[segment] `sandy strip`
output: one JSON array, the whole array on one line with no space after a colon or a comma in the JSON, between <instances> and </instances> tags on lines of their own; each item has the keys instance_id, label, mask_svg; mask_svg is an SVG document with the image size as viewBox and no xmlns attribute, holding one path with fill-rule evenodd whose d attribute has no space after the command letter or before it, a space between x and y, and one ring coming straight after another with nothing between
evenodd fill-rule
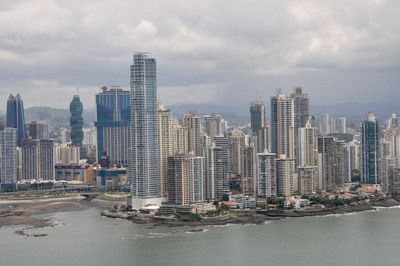
<instances>
[{"instance_id":1,"label":"sandy strip","mask_svg":"<svg viewBox=\"0 0 400 266\"><path fill-rule=\"evenodd\" d=\"M80 200L81 200L86 198L82 196L70 196L68 197L51 198L45 199L33 199L25 200L27 199L15 200L0 200L0 205L5 205L23 203L31 204L40 203L44 203L61 201Z\"/></svg>"}]
</instances>

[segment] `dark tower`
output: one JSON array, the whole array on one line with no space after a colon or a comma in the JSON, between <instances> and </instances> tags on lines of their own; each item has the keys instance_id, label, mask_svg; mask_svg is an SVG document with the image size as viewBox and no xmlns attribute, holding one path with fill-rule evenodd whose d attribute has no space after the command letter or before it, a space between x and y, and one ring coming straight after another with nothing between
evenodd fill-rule
<instances>
[{"instance_id":1,"label":"dark tower","mask_svg":"<svg viewBox=\"0 0 400 266\"><path fill-rule=\"evenodd\" d=\"M25 137L25 127L24 110L23 103L22 99L18 93L16 96L10 95L7 102L7 108L6 127L15 128L17 129L17 146L21 146L22 139L26 138Z\"/></svg>"},{"instance_id":2,"label":"dark tower","mask_svg":"<svg viewBox=\"0 0 400 266\"><path fill-rule=\"evenodd\" d=\"M85 158L83 149L82 144L83 136L83 132L82 128L83 124L83 119L82 114L83 110L83 106L80 100L79 95L74 95L72 100L70 104L70 111L71 115L70 119L71 133L71 141L73 145L80 148L81 158Z\"/></svg>"}]
</instances>

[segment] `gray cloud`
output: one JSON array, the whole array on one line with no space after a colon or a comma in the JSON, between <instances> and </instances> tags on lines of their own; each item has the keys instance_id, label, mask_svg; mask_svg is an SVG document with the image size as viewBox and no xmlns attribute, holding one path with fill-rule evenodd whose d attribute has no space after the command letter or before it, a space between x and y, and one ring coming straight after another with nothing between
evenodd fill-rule
<instances>
[{"instance_id":1,"label":"gray cloud","mask_svg":"<svg viewBox=\"0 0 400 266\"><path fill-rule=\"evenodd\" d=\"M278 87L288 89L301 84L316 103L395 101L400 97L399 83L400 57L400 21L398 17L400 2L379 0L359 1L193 1L69 1L55 0L33 1L0 1L0 97L4 104L9 93L21 92L26 106L39 105L67 107L78 86L85 106L92 107L94 103L94 95L102 85L114 85L129 86L129 67L134 51L149 51L158 59L160 99L167 104L205 102L227 104L238 104L258 98L268 99Z\"/></svg>"}]
</instances>

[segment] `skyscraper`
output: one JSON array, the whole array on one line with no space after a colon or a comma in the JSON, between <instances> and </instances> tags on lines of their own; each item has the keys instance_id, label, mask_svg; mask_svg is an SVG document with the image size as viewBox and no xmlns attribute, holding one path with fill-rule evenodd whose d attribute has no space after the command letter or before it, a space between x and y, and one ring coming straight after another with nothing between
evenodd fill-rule
<instances>
[{"instance_id":1,"label":"skyscraper","mask_svg":"<svg viewBox=\"0 0 400 266\"><path fill-rule=\"evenodd\" d=\"M184 126L187 128L188 132L188 148L189 152L193 151L196 156L202 156L202 150L200 144L200 119L198 115L197 111L191 111L187 113L186 113L184 117Z\"/></svg>"},{"instance_id":2,"label":"skyscraper","mask_svg":"<svg viewBox=\"0 0 400 266\"><path fill-rule=\"evenodd\" d=\"M316 128L312 127L310 120L306 122L305 126L298 129L297 148L297 166L317 166L317 132Z\"/></svg>"},{"instance_id":3,"label":"skyscraper","mask_svg":"<svg viewBox=\"0 0 400 266\"><path fill-rule=\"evenodd\" d=\"M185 205L196 203L200 203L204 201L204 157L194 156L192 152L188 155L182 154L177 154L172 156L168 156L167 161L167 181L167 190L168 202L176 204Z\"/></svg>"},{"instance_id":4,"label":"skyscraper","mask_svg":"<svg viewBox=\"0 0 400 266\"><path fill-rule=\"evenodd\" d=\"M278 91L277 95L271 98L271 141L272 153L276 153L278 159L281 155L285 155L289 159L295 159L295 147L294 124L294 104L293 99L282 94Z\"/></svg>"},{"instance_id":5,"label":"skyscraper","mask_svg":"<svg viewBox=\"0 0 400 266\"><path fill-rule=\"evenodd\" d=\"M256 156L257 150L253 143L250 144L244 147L243 146L241 160L242 160L241 169L241 189L243 194L248 195L255 195L257 191L256 192L257 186L257 160Z\"/></svg>"},{"instance_id":6,"label":"skyscraper","mask_svg":"<svg viewBox=\"0 0 400 266\"><path fill-rule=\"evenodd\" d=\"M242 131L238 130L234 130L229 137L229 152L230 160L231 174L235 176L239 176L241 173L242 161L241 157L243 156L242 151L245 145L245 137Z\"/></svg>"},{"instance_id":7,"label":"skyscraper","mask_svg":"<svg viewBox=\"0 0 400 266\"><path fill-rule=\"evenodd\" d=\"M287 159L285 155L281 155L276 161L276 166L277 188L277 195L280 197L288 197L293 195L294 191L294 181L295 163L294 159L288 158Z\"/></svg>"},{"instance_id":8,"label":"skyscraper","mask_svg":"<svg viewBox=\"0 0 400 266\"><path fill-rule=\"evenodd\" d=\"M363 121L361 127L361 165L361 182L365 184L380 184L379 171L379 129L378 122L373 114L369 113L366 120Z\"/></svg>"},{"instance_id":9,"label":"skyscraper","mask_svg":"<svg viewBox=\"0 0 400 266\"><path fill-rule=\"evenodd\" d=\"M339 117L341 118L336 118L335 121L335 132L338 133L346 134L347 130L347 125L346 121L347 121L345 117Z\"/></svg>"},{"instance_id":10,"label":"skyscraper","mask_svg":"<svg viewBox=\"0 0 400 266\"><path fill-rule=\"evenodd\" d=\"M327 136L318 137L318 190L332 191L342 186L345 181L344 156L344 141L337 140L333 137Z\"/></svg>"},{"instance_id":11,"label":"skyscraper","mask_svg":"<svg viewBox=\"0 0 400 266\"><path fill-rule=\"evenodd\" d=\"M319 133L322 134L326 135L332 133L332 120L329 114L322 114L320 118L319 119Z\"/></svg>"},{"instance_id":12,"label":"skyscraper","mask_svg":"<svg viewBox=\"0 0 400 266\"><path fill-rule=\"evenodd\" d=\"M105 148L111 164L118 164L127 165L129 156L129 128L131 112L130 105L130 92L119 88L120 87L113 87L109 89L106 87L102 87L102 91L103 92L96 94L96 103L97 121L94 123L97 130L97 156L98 160L101 158L103 149Z\"/></svg>"},{"instance_id":13,"label":"skyscraper","mask_svg":"<svg viewBox=\"0 0 400 266\"><path fill-rule=\"evenodd\" d=\"M229 191L229 187L228 183L229 179L229 140L224 136L214 136L214 141L207 149L206 155L207 165L206 191L207 199L211 201L218 200L222 200L223 195Z\"/></svg>"},{"instance_id":14,"label":"skyscraper","mask_svg":"<svg viewBox=\"0 0 400 266\"><path fill-rule=\"evenodd\" d=\"M21 146L22 139L26 138L25 137L25 125L24 110L23 101L20 95L18 93L16 96L10 95L7 102L7 108L6 127L12 128L16 128L17 130L17 136L16 140L18 146Z\"/></svg>"},{"instance_id":15,"label":"skyscraper","mask_svg":"<svg viewBox=\"0 0 400 266\"><path fill-rule=\"evenodd\" d=\"M28 139L24 139L22 143L22 179L26 179L28 180L32 179L40 181L54 181L55 177L54 144L53 140L49 139L42 139L38 140Z\"/></svg>"},{"instance_id":16,"label":"skyscraper","mask_svg":"<svg viewBox=\"0 0 400 266\"><path fill-rule=\"evenodd\" d=\"M308 95L302 92L302 88L300 87L296 87L291 95L292 100L293 98L294 114L294 143L295 153L297 156L298 152L297 149L298 149L298 145L299 129L305 127L306 124L309 119L310 115L309 106L309 100ZM296 164L297 166L298 162L296 159Z\"/></svg>"},{"instance_id":17,"label":"skyscraper","mask_svg":"<svg viewBox=\"0 0 400 266\"><path fill-rule=\"evenodd\" d=\"M33 139L38 139L49 138L49 130L48 125L44 124L43 122L37 121L31 121L31 122L27 124L27 128L29 137Z\"/></svg>"},{"instance_id":18,"label":"skyscraper","mask_svg":"<svg viewBox=\"0 0 400 266\"><path fill-rule=\"evenodd\" d=\"M266 150L262 153L257 153L257 163L258 167L257 172L257 196L264 197L268 198L277 196L277 190L276 167L276 154L270 153Z\"/></svg>"},{"instance_id":19,"label":"skyscraper","mask_svg":"<svg viewBox=\"0 0 400 266\"><path fill-rule=\"evenodd\" d=\"M83 111L83 106L80 100L79 95L74 95L72 100L70 104L70 115L71 113L70 121L71 131L70 136L72 144L80 148L81 156L81 158L85 158L83 149L82 145L83 135L83 129L82 131L83 123L83 119L82 115Z\"/></svg>"},{"instance_id":20,"label":"skyscraper","mask_svg":"<svg viewBox=\"0 0 400 266\"><path fill-rule=\"evenodd\" d=\"M158 110L158 130L159 142L160 164L160 174L161 194L164 195L166 194L167 186L167 162L168 156L173 155L173 143L172 114L170 110L166 108L162 105L159 105Z\"/></svg>"},{"instance_id":21,"label":"skyscraper","mask_svg":"<svg viewBox=\"0 0 400 266\"><path fill-rule=\"evenodd\" d=\"M359 160L360 146L359 142L353 141L350 142L345 144L344 147L344 164L345 178L346 182L351 182L352 180L353 170L359 170Z\"/></svg>"},{"instance_id":22,"label":"skyscraper","mask_svg":"<svg viewBox=\"0 0 400 266\"><path fill-rule=\"evenodd\" d=\"M187 128L180 125L178 121L176 120L173 125L173 154L188 154L188 132Z\"/></svg>"},{"instance_id":23,"label":"skyscraper","mask_svg":"<svg viewBox=\"0 0 400 266\"><path fill-rule=\"evenodd\" d=\"M212 113L209 115L204 115L204 130L206 134L210 137L211 140L211 142L214 137L219 135L222 133L221 130L221 116L216 114L217 113Z\"/></svg>"},{"instance_id":24,"label":"skyscraper","mask_svg":"<svg viewBox=\"0 0 400 266\"><path fill-rule=\"evenodd\" d=\"M316 179L318 178L317 171L317 166L298 166L297 170L298 172L298 192L300 195L311 194L317 191L318 191L318 183Z\"/></svg>"},{"instance_id":25,"label":"skyscraper","mask_svg":"<svg viewBox=\"0 0 400 266\"><path fill-rule=\"evenodd\" d=\"M15 190L16 178L17 175L16 170L16 149L17 129L13 128L6 128L0 131L0 181L1 189L10 190Z\"/></svg>"},{"instance_id":26,"label":"skyscraper","mask_svg":"<svg viewBox=\"0 0 400 266\"><path fill-rule=\"evenodd\" d=\"M304 127L309 119L310 115L309 104L309 99L308 95L302 92L302 88L300 87L296 87L291 95L292 100L293 98L294 106L294 119L295 135L297 139L298 129Z\"/></svg>"},{"instance_id":27,"label":"skyscraper","mask_svg":"<svg viewBox=\"0 0 400 266\"><path fill-rule=\"evenodd\" d=\"M131 65L131 130L130 134L131 138L130 147L129 172L132 183L132 193L133 198L132 205L134 209L139 209L148 204L161 204L160 189L159 154L158 131L157 102L157 94L156 61L149 53L134 53L133 60L133 65Z\"/></svg>"},{"instance_id":28,"label":"skyscraper","mask_svg":"<svg viewBox=\"0 0 400 266\"><path fill-rule=\"evenodd\" d=\"M264 102L262 101L254 101L253 103L252 101L250 108L251 128L253 132L253 134L256 134L257 131L265 126L266 118Z\"/></svg>"}]
</instances>

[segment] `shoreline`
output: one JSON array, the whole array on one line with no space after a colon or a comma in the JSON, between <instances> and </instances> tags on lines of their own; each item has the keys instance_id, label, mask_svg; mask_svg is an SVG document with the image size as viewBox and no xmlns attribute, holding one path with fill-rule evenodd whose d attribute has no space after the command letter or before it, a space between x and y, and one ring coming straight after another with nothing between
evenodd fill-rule
<instances>
[{"instance_id":1,"label":"shoreline","mask_svg":"<svg viewBox=\"0 0 400 266\"><path fill-rule=\"evenodd\" d=\"M89 200L84 197L75 195L76 196L72 196L50 198L46 199L37 199L5 200L0 200L0 227L13 226L22 226L35 229L53 226L53 221L44 217L39 217L37 216L61 212L81 211L90 208L96 208L100 210L108 207L117 203L122 203L122 201L109 200L99 197L99 199L93 199Z\"/></svg>"},{"instance_id":2,"label":"shoreline","mask_svg":"<svg viewBox=\"0 0 400 266\"><path fill-rule=\"evenodd\" d=\"M223 216L213 217L205 217L198 221L183 221L176 218L144 215L132 215L126 212L111 212L107 208L119 202L101 197L89 200L84 197L78 196L68 196L59 198L43 199L21 200L0 200L0 228L4 226L24 226L27 228L40 228L53 226L53 221L44 217L38 217L38 215L42 215L60 212L80 211L89 208L98 208L99 214L105 217L124 219L133 223L138 224L149 225L149 228L162 227L177 227L186 226L190 227L209 226L218 226L230 224L264 224L265 222L293 218L347 214L393 207L400 207L400 201L391 198L381 201L360 204L353 206L328 207L324 209L282 210L245 210L238 211L232 210ZM121 201L118 203L125 203Z\"/></svg>"},{"instance_id":3,"label":"shoreline","mask_svg":"<svg viewBox=\"0 0 400 266\"><path fill-rule=\"evenodd\" d=\"M249 211L230 211L228 215L213 217L205 217L198 221L183 221L176 218L140 215L132 215L122 212L111 212L107 210L102 210L101 215L110 218L116 218L129 220L136 224L146 224L152 227L162 226L171 227L190 226L188 227L209 226L217 226L231 224L239 224L243 225L248 224L263 224L266 222L280 220L288 218L315 217L319 217L333 215L338 215L377 210L383 208L400 207L400 202L394 199L388 199L384 201L367 203L354 206L329 207L322 209L310 209L286 211L288 210L260 211L253 210Z\"/></svg>"}]
</instances>

